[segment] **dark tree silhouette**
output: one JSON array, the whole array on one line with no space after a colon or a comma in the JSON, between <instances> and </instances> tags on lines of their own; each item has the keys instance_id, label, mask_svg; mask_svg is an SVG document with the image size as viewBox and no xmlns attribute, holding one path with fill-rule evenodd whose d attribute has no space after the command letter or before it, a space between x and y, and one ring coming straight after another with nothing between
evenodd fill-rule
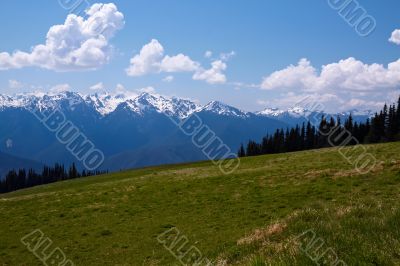
<instances>
[{"instance_id":1,"label":"dark tree silhouette","mask_svg":"<svg viewBox=\"0 0 400 266\"><path fill-rule=\"evenodd\" d=\"M260 143L252 140L249 141L246 148L241 147L238 153L239 157L288 152L313 149L341 145L353 145L365 143L375 143L393 141L400 141L400 96L397 103L389 106L385 105L379 113L376 113L372 119L368 119L363 123L355 123L351 114L342 125L339 117L322 117L317 129L309 121L305 126L304 122L301 127L298 125L292 128L283 129L279 129L272 135L265 136Z\"/></svg>"},{"instance_id":2,"label":"dark tree silhouette","mask_svg":"<svg viewBox=\"0 0 400 266\"><path fill-rule=\"evenodd\" d=\"M65 180L83 177L98 175L107 173L107 171L87 171L83 170L81 174L77 169L74 162L69 169L68 174L65 170L64 165L56 164L52 167L44 166L41 174L37 174L32 168L27 171L24 169L15 170L11 170L0 183L0 193L5 193L21 189Z\"/></svg>"}]
</instances>

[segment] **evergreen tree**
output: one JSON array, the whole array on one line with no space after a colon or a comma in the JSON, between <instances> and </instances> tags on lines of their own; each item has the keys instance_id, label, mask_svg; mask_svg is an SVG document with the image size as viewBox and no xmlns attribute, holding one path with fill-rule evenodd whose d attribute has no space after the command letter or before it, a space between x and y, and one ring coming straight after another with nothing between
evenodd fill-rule
<instances>
[{"instance_id":1,"label":"evergreen tree","mask_svg":"<svg viewBox=\"0 0 400 266\"><path fill-rule=\"evenodd\" d=\"M306 147L306 134L305 123L303 122L302 124L300 136L300 149L298 150L304 150Z\"/></svg>"},{"instance_id":2,"label":"evergreen tree","mask_svg":"<svg viewBox=\"0 0 400 266\"><path fill-rule=\"evenodd\" d=\"M396 129L395 140L400 140L400 96L398 100L397 107L395 117L395 127Z\"/></svg>"},{"instance_id":3,"label":"evergreen tree","mask_svg":"<svg viewBox=\"0 0 400 266\"><path fill-rule=\"evenodd\" d=\"M69 178L71 179L78 178L79 176L78 172L76 168L75 163L73 163L69 170Z\"/></svg>"},{"instance_id":4,"label":"evergreen tree","mask_svg":"<svg viewBox=\"0 0 400 266\"><path fill-rule=\"evenodd\" d=\"M243 145L242 143L238 152L238 157L245 157L246 155L246 153Z\"/></svg>"},{"instance_id":5,"label":"evergreen tree","mask_svg":"<svg viewBox=\"0 0 400 266\"><path fill-rule=\"evenodd\" d=\"M41 174L37 174L33 169L29 169L27 173L25 169L11 170L0 183L0 193L4 193L24 188L45 184L56 182L62 180L70 179L74 178L94 175L98 175L103 174L108 172L106 171L98 171L92 172L83 170L81 174L73 163L67 175L64 166L60 164L55 164L55 166L53 167L44 166Z\"/></svg>"},{"instance_id":6,"label":"evergreen tree","mask_svg":"<svg viewBox=\"0 0 400 266\"><path fill-rule=\"evenodd\" d=\"M389 141L394 141L397 133L396 114L396 110L395 105L390 105L389 107L389 111L388 115L386 133L386 139Z\"/></svg>"},{"instance_id":7,"label":"evergreen tree","mask_svg":"<svg viewBox=\"0 0 400 266\"><path fill-rule=\"evenodd\" d=\"M298 125L291 128L281 129L277 129L274 134L265 136L260 144L254 141L249 141L246 150L247 156L252 156L262 154L278 153L287 152L325 147L332 145L352 145L364 143L374 143L397 140L400 140L400 96L396 105L384 106L380 112L375 114L372 119L367 119L365 123L355 122L351 113L342 126L340 117L337 117L336 122L333 117L329 117L329 121L323 115L317 130L309 120L305 126L304 122L301 127ZM346 142L349 135L357 140Z\"/></svg>"}]
</instances>

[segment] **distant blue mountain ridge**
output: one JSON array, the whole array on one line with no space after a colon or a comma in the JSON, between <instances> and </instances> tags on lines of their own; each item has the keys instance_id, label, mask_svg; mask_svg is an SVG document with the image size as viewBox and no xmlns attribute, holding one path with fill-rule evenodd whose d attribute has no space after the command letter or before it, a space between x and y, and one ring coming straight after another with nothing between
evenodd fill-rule
<instances>
[{"instance_id":1,"label":"distant blue mountain ridge","mask_svg":"<svg viewBox=\"0 0 400 266\"><path fill-rule=\"evenodd\" d=\"M257 140L279 128L290 127L307 121L303 114L308 110L296 108L286 110L268 109L255 113L242 111L237 108L215 101L202 106L189 100L166 97L144 93L138 96L132 96L121 94L112 95L107 93L87 95L71 92L62 92L51 94L21 94L14 96L0 95L0 152L7 153L7 159L0 157L0 169L6 171L19 165L36 167L46 164L63 163L68 166L74 161L80 168L84 167L81 161L77 160L56 137L54 133L48 130L29 110L35 109L44 114L52 112L58 108L104 155L105 159L99 170L107 170L114 171L124 169L163 164L188 162L208 159L200 149L193 144L190 136L185 135L170 119L183 120L195 113L235 154L241 144L251 139ZM373 114L369 112L354 111L335 115L345 119L351 112L355 121L364 121ZM315 116L327 116L322 112L317 112Z\"/></svg>"}]
</instances>

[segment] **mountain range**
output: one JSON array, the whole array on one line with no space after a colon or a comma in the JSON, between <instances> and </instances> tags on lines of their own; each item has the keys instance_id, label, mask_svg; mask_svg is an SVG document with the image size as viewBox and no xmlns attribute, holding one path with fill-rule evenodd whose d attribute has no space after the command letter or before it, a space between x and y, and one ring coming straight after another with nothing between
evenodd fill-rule
<instances>
[{"instance_id":1,"label":"mountain range","mask_svg":"<svg viewBox=\"0 0 400 266\"><path fill-rule=\"evenodd\" d=\"M35 109L44 114L58 109L105 155L105 161L100 168L112 171L123 169L170 163L177 163L208 159L196 146L192 144L191 137L184 134L170 119L183 120L195 113L233 152L236 152L240 144L246 142L250 139L260 139L268 133L280 128L284 128L307 121L305 114L311 114L307 109L297 107L286 110L268 109L258 112L247 112L217 101L211 102L205 105L201 105L189 100L146 93L136 96L102 93L98 94L84 95L74 92L66 91L58 93L32 93L13 95L0 95L0 152L7 154L12 158L25 158L26 162L31 162L33 168L43 164L52 164L57 162L68 164L74 162L82 168L82 164L58 141L54 133L49 131L29 110ZM351 112L356 120L364 121L373 114L369 111L363 112L354 110L347 113L334 114L345 119ZM1 175L7 170L16 167L8 160L0 160ZM313 111L317 117L329 116L321 111Z\"/></svg>"}]
</instances>

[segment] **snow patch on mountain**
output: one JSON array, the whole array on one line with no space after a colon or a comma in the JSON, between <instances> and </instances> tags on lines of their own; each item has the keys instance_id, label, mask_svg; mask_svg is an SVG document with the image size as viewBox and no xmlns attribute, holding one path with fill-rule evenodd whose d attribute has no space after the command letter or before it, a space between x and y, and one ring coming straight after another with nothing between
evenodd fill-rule
<instances>
[{"instance_id":1,"label":"snow patch on mountain","mask_svg":"<svg viewBox=\"0 0 400 266\"><path fill-rule=\"evenodd\" d=\"M246 113L234 107L225 104L218 101L212 101L199 110L200 111L205 111L214 113L219 115L228 116L244 117L248 117L248 113Z\"/></svg>"},{"instance_id":2,"label":"snow patch on mountain","mask_svg":"<svg viewBox=\"0 0 400 266\"><path fill-rule=\"evenodd\" d=\"M155 112L178 117L183 119L200 110L201 106L189 100L177 98L167 98L159 95L144 93L138 96L134 95L121 93L117 94L103 93L98 93L87 95L72 92L65 91L56 93L34 93L18 94L13 96L3 95L0 94L0 109L9 108L20 108L31 109L36 108L40 110L53 110L57 108L66 108L73 110L78 105L83 104L92 108L103 117L115 111L120 106L128 109L138 115L142 115L151 112Z\"/></svg>"},{"instance_id":3,"label":"snow patch on mountain","mask_svg":"<svg viewBox=\"0 0 400 266\"><path fill-rule=\"evenodd\" d=\"M351 114L353 116L360 116L373 117L375 114L376 113L371 110L362 110L355 109L344 112L340 113L344 116L349 116Z\"/></svg>"},{"instance_id":4,"label":"snow patch on mountain","mask_svg":"<svg viewBox=\"0 0 400 266\"><path fill-rule=\"evenodd\" d=\"M312 113L314 111L310 111L304 108L295 106L297 107L293 107L286 110L281 110L278 108L267 108L262 111L255 113L258 115L270 117L274 118L283 117L287 116L295 118L306 117Z\"/></svg>"},{"instance_id":5,"label":"snow patch on mountain","mask_svg":"<svg viewBox=\"0 0 400 266\"><path fill-rule=\"evenodd\" d=\"M285 110L281 110L277 108L267 108L262 111L254 113L245 112L241 110L218 101L213 101L203 106L197 104L192 101L173 97L169 98L160 95L147 93L143 93L139 95L119 93L118 94L100 93L85 95L75 92L66 91L60 92L41 93L43 92L18 94L11 96L0 94L0 110L7 108L22 108L29 109L36 108L40 110L53 110L57 108L72 110L79 105L85 105L92 109L103 117L112 113L120 107L128 110L136 115L142 115L154 112L184 119L197 112L206 112L213 113L217 115L245 118L253 114L277 119L294 118L299 118L306 117L314 113L325 114L321 111L310 111L301 107L295 107ZM354 116L373 116L373 112L369 111L349 110L351 111L338 114L336 115L347 116L351 114Z\"/></svg>"},{"instance_id":6,"label":"snow patch on mountain","mask_svg":"<svg viewBox=\"0 0 400 266\"><path fill-rule=\"evenodd\" d=\"M155 95L147 93L143 93L136 98L126 101L126 105L128 108L135 113L141 115L151 112L156 112L161 114L165 114L171 116L175 116L183 119L189 116L195 112L200 109L200 106L191 101L177 98L167 98L159 95Z\"/></svg>"},{"instance_id":7,"label":"snow patch on mountain","mask_svg":"<svg viewBox=\"0 0 400 266\"><path fill-rule=\"evenodd\" d=\"M267 108L262 111L256 112L257 115L273 117L277 117L283 113L285 112L277 108Z\"/></svg>"},{"instance_id":8,"label":"snow patch on mountain","mask_svg":"<svg viewBox=\"0 0 400 266\"><path fill-rule=\"evenodd\" d=\"M130 97L123 94L111 95L113 94L105 93L99 93L101 94L95 93L97 94L93 94L84 96L85 100L86 103L91 106L99 113L103 116L104 116L116 110L116 109L120 104L125 102L131 99Z\"/></svg>"}]
</instances>

